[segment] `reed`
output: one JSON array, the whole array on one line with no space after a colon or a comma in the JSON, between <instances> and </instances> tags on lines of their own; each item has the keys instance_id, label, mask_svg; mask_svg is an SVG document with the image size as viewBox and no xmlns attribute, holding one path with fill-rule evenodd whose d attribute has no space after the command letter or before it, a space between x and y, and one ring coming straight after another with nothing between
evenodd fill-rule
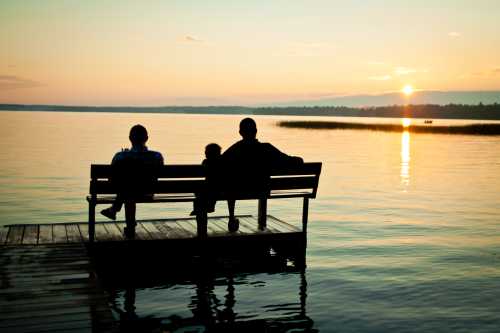
<instances>
[{"instance_id":1,"label":"reed","mask_svg":"<svg viewBox=\"0 0 500 333\"><path fill-rule=\"evenodd\" d=\"M411 125L407 128L400 124L375 124L359 123L345 122L323 121L280 121L277 126L288 128L315 129L336 129L340 130L345 129L368 130L394 132L402 132L407 131L415 133L430 133L453 134L478 135L500 135L500 124L493 124L489 123L483 124L475 124L455 126L418 125Z\"/></svg>"}]
</instances>

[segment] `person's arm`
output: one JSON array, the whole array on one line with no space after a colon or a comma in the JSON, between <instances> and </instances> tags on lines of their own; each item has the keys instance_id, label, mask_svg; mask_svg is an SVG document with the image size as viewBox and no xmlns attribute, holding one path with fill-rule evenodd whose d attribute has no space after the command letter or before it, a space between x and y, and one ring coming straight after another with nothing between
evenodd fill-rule
<instances>
[{"instance_id":1,"label":"person's arm","mask_svg":"<svg viewBox=\"0 0 500 333\"><path fill-rule=\"evenodd\" d=\"M277 148L271 144L270 143L266 143L262 145L265 145L266 154L271 161L275 164L301 164L303 163L303 159L301 157L293 156L288 155L282 152Z\"/></svg>"},{"instance_id":2,"label":"person's arm","mask_svg":"<svg viewBox=\"0 0 500 333\"><path fill-rule=\"evenodd\" d=\"M164 158L161 153L158 153L158 161L159 165L163 165L165 164L164 162Z\"/></svg>"}]
</instances>

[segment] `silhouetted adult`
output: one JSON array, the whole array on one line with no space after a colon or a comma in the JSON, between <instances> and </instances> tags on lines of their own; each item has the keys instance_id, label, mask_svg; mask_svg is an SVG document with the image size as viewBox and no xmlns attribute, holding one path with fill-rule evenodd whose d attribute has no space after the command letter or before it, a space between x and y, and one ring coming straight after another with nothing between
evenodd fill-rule
<instances>
[{"instance_id":1,"label":"silhouetted adult","mask_svg":"<svg viewBox=\"0 0 500 333\"><path fill-rule=\"evenodd\" d=\"M299 157L290 156L282 152L269 143L262 143L257 140L257 127L255 121L251 118L245 118L240 123L239 130L242 140L235 143L224 152L222 156L222 162L224 166L226 182L225 186L228 193L234 192L239 194L243 191L250 195L259 194L266 195L269 191L268 186L270 171L275 167L303 163L303 159ZM229 218L228 227L229 231L237 231L240 222L235 218L235 200L231 198L228 202Z\"/></svg>"},{"instance_id":2,"label":"silhouetted adult","mask_svg":"<svg viewBox=\"0 0 500 333\"><path fill-rule=\"evenodd\" d=\"M148 186L151 186L156 179L153 168L163 165L164 161L162 154L158 152L148 150L146 143L148 140L148 134L146 128L141 125L134 125L130 131L129 138L132 145L130 149L125 149L115 154L112 160L112 164L115 172L113 178L118 193L115 201L112 206L101 211L101 214L115 221L117 212L119 212L124 203L127 225L125 229L125 235L132 238L135 234L135 213L136 207L134 198L148 195Z\"/></svg>"}]
</instances>

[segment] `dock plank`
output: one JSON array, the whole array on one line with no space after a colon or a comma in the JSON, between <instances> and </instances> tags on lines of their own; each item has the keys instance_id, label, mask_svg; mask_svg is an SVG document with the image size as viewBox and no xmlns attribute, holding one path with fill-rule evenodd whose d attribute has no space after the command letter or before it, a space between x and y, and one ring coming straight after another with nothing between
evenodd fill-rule
<instances>
[{"instance_id":1,"label":"dock plank","mask_svg":"<svg viewBox=\"0 0 500 333\"><path fill-rule=\"evenodd\" d=\"M6 244L12 245L21 244L25 226L10 226L10 228L6 242Z\"/></svg>"},{"instance_id":2,"label":"dock plank","mask_svg":"<svg viewBox=\"0 0 500 333\"><path fill-rule=\"evenodd\" d=\"M208 234L209 236L213 236L217 237L219 236L226 235L227 234L227 230L223 230L220 226L215 223L215 220L209 220L207 224L207 228Z\"/></svg>"},{"instance_id":3,"label":"dock plank","mask_svg":"<svg viewBox=\"0 0 500 333\"><path fill-rule=\"evenodd\" d=\"M197 235L197 223L195 219L180 219L175 222L185 230L187 231L192 235Z\"/></svg>"},{"instance_id":4,"label":"dock plank","mask_svg":"<svg viewBox=\"0 0 500 333\"><path fill-rule=\"evenodd\" d=\"M7 238L8 232L9 232L9 228L7 227L0 227L0 246L4 244Z\"/></svg>"},{"instance_id":5,"label":"dock plank","mask_svg":"<svg viewBox=\"0 0 500 333\"><path fill-rule=\"evenodd\" d=\"M184 234L177 229L177 225L175 223L163 221L159 221L156 225L159 229L163 231L163 233L167 234L168 238L170 239L174 239L187 238L186 234Z\"/></svg>"},{"instance_id":6,"label":"dock plank","mask_svg":"<svg viewBox=\"0 0 500 333\"><path fill-rule=\"evenodd\" d=\"M109 331L115 324L108 304L106 295L93 278L94 274L90 274L92 267L85 248L81 242L70 245L66 244L48 245L25 245L14 247L5 247L1 253L0 275L2 276L0 292L0 332L38 332L77 331Z\"/></svg>"},{"instance_id":7,"label":"dock plank","mask_svg":"<svg viewBox=\"0 0 500 333\"><path fill-rule=\"evenodd\" d=\"M181 238L189 238L196 237L197 233L195 228L193 231L193 228L188 224L186 224L186 220L180 220L182 221L178 221L174 222L176 226L175 227L177 231Z\"/></svg>"},{"instance_id":8,"label":"dock plank","mask_svg":"<svg viewBox=\"0 0 500 333\"><path fill-rule=\"evenodd\" d=\"M278 219L272 216L268 216L267 220L281 232L285 233L286 232L299 232L303 231L300 228Z\"/></svg>"},{"instance_id":9,"label":"dock plank","mask_svg":"<svg viewBox=\"0 0 500 333\"><path fill-rule=\"evenodd\" d=\"M257 221L251 221L253 220L248 221L247 218L243 217L239 217L238 219L240 223L239 230L242 234L251 234L256 233L254 232L259 229L256 228L258 227L252 228L252 224L257 224Z\"/></svg>"},{"instance_id":10,"label":"dock plank","mask_svg":"<svg viewBox=\"0 0 500 333\"><path fill-rule=\"evenodd\" d=\"M113 236L109 234L107 230L103 224L101 223L96 223L95 228L95 240L98 242L109 241L113 240Z\"/></svg>"},{"instance_id":11,"label":"dock plank","mask_svg":"<svg viewBox=\"0 0 500 333\"><path fill-rule=\"evenodd\" d=\"M77 224L66 224L66 230L68 242L73 243L77 242L81 242L82 238Z\"/></svg>"},{"instance_id":12,"label":"dock plank","mask_svg":"<svg viewBox=\"0 0 500 333\"><path fill-rule=\"evenodd\" d=\"M54 224L52 229L53 233L53 242L56 243L67 243L68 241L67 235L66 233L66 229L64 224Z\"/></svg>"},{"instance_id":13,"label":"dock plank","mask_svg":"<svg viewBox=\"0 0 500 333\"><path fill-rule=\"evenodd\" d=\"M79 223L77 224L80 231L80 233L84 242L88 241L89 237L88 228L88 224L86 223Z\"/></svg>"},{"instance_id":14,"label":"dock plank","mask_svg":"<svg viewBox=\"0 0 500 333\"><path fill-rule=\"evenodd\" d=\"M151 240L152 238L151 236L145 227L143 226L141 222L138 222L136 227L136 231L135 235L136 239L141 240Z\"/></svg>"},{"instance_id":15,"label":"dock plank","mask_svg":"<svg viewBox=\"0 0 500 333\"><path fill-rule=\"evenodd\" d=\"M164 237L164 234L159 230L153 222L141 222L142 226L148 231L152 239L156 239L156 240L165 238Z\"/></svg>"},{"instance_id":16,"label":"dock plank","mask_svg":"<svg viewBox=\"0 0 500 333\"><path fill-rule=\"evenodd\" d=\"M28 244L32 245L38 243L38 234L39 226L37 225L26 225L22 242L22 244Z\"/></svg>"},{"instance_id":17,"label":"dock plank","mask_svg":"<svg viewBox=\"0 0 500 333\"><path fill-rule=\"evenodd\" d=\"M117 226L114 222L106 222L108 223L103 223L103 225L107 231L111 239L117 241L124 240L124 236L122 232Z\"/></svg>"},{"instance_id":18,"label":"dock plank","mask_svg":"<svg viewBox=\"0 0 500 333\"><path fill-rule=\"evenodd\" d=\"M39 233L38 244L48 244L53 243L53 232L52 225L40 225L39 228Z\"/></svg>"}]
</instances>

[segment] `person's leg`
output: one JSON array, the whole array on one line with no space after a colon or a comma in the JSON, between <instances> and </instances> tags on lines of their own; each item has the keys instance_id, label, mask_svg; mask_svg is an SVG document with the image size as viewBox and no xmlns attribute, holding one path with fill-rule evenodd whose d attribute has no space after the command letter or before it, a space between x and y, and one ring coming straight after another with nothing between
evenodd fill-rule
<instances>
[{"instance_id":1,"label":"person's leg","mask_svg":"<svg viewBox=\"0 0 500 333\"><path fill-rule=\"evenodd\" d=\"M234 212L235 210L235 201L234 199L231 199L227 200L228 207L229 217L230 220L235 218Z\"/></svg>"},{"instance_id":2,"label":"person's leg","mask_svg":"<svg viewBox=\"0 0 500 333\"><path fill-rule=\"evenodd\" d=\"M135 238L136 216L136 203L132 201L129 201L125 202L125 214L126 226L124 230L124 232L126 237L131 239Z\"/></svg>"},{"instance_id":3,"label":"person's leg","mask_svg":"<svg viewBox=\"0 0 500 333\"><path fill-rule=\"evenodd\" d=\"M227 201L228 203L229 219L228 224L228 228L229 232L236 232L239 228L239 221L235 216L235 201L234 199L230 199Z\"/></svg>"},{"instance_id":4,"label":"person's leg","mask_svg":"<svg viewBox=\"0 0 500 333\"><path fill-rule=\"evenodd\" d=\"M123 205L123 201L121 197L118 194L116 198L117 199L113 202L112 206L102 210L101 211L100 213L104 216L112 220L116 220L116 215L121 209Z\"/></svg>"}]
</instances>

